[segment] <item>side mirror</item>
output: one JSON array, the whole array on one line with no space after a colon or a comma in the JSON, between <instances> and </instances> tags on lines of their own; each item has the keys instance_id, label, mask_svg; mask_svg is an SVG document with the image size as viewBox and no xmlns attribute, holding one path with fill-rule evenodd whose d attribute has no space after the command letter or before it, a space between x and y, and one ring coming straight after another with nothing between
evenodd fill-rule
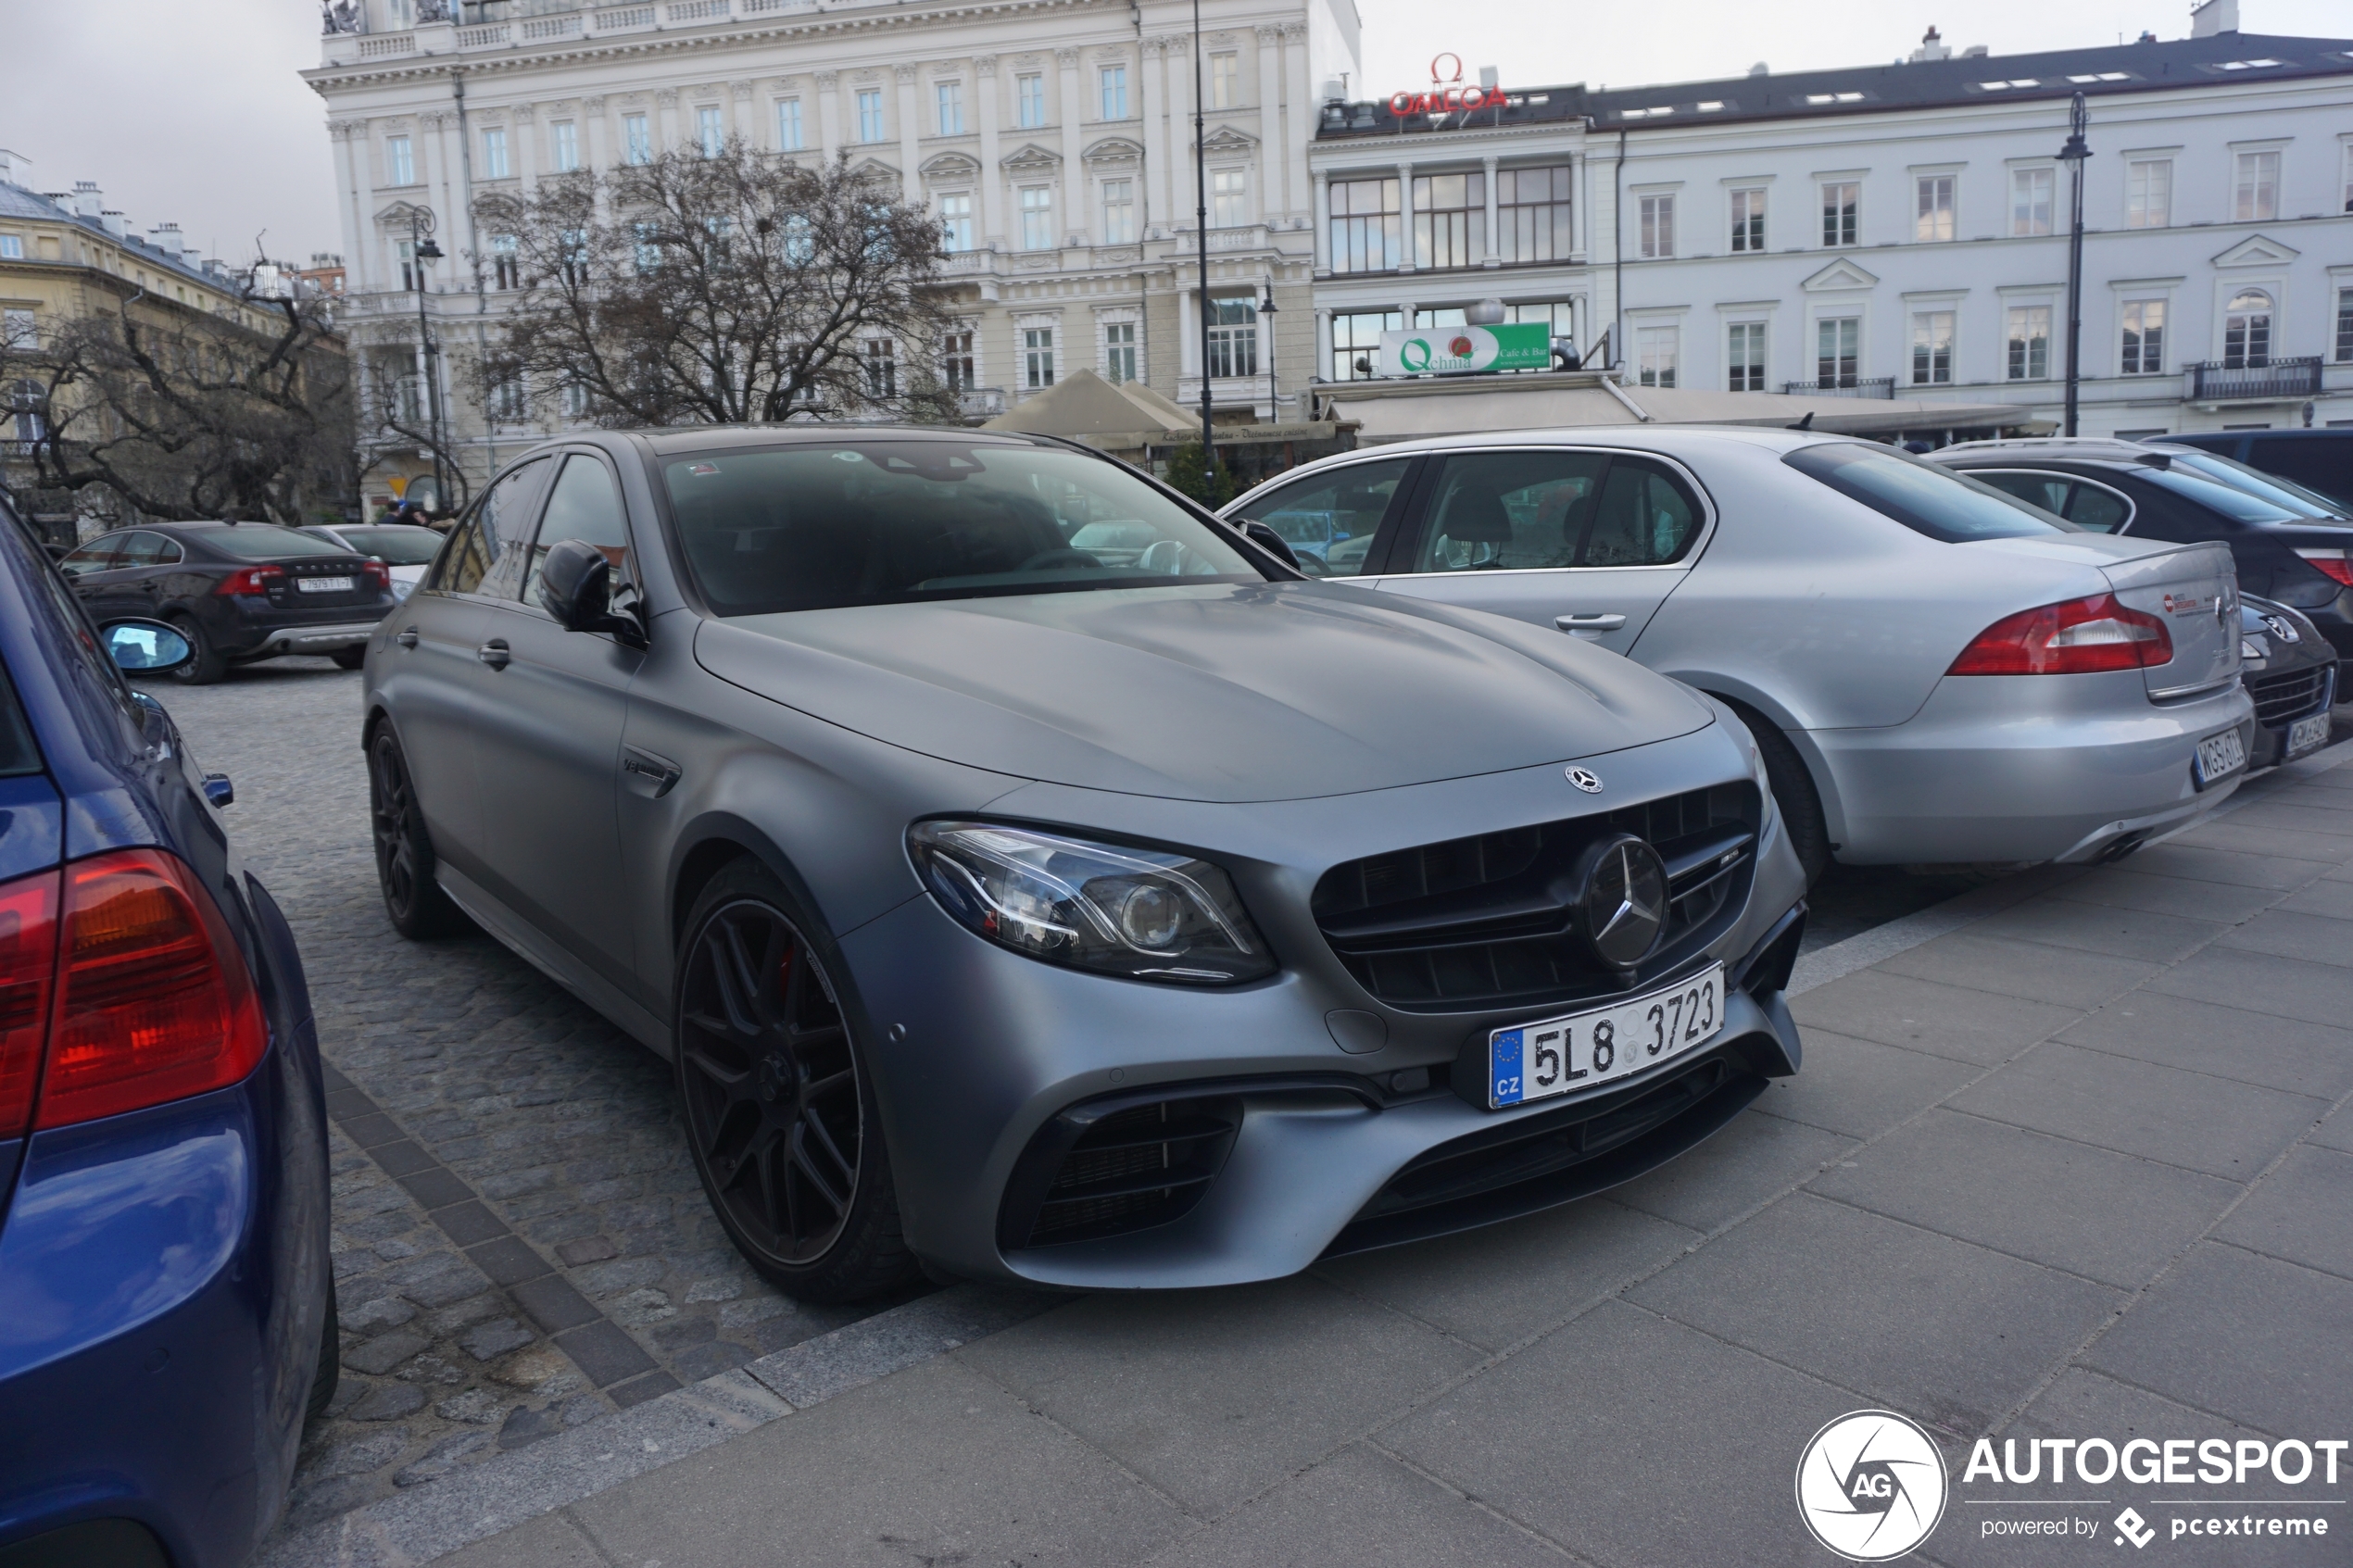
<instances>
[{"instance_id":1,"label":"side mirror","mask_svg":"<svg viewBox=\"0 0 2353 1568\"><path fill-rule=\"evenodd\" d=\"M577 539L562 541L550 548L540 564L537 592L541 604L566 631L609 633L629 647L646 646L645 627L634 617L614 613L611 608L612 564L598 546Z\"/></svg>"},{"instance_id":2,"label":"side mirror","mask_svg":"<svg viewBox=\"0 0 2353 1568\"><path fill-rule=\"evenodd\" d=\"M189 638L178 627L154 620L127 620L110 623L102 630L107 651L119 669L127 673L153 674L169 672L189 663L195 651Z\"/></svg>"},{"instance_id":3,"label":"side mirror","mask_svg":"<svg viewBox=\"0 0 2353 1568\"><path fill-rule=\"evenodd\" d=\"M1269 525L1262 521L1241 520L1240 530L1255 544L1295 570L1302 570L1299 559L1287 542Z\"/></svg>"}]
</instances>

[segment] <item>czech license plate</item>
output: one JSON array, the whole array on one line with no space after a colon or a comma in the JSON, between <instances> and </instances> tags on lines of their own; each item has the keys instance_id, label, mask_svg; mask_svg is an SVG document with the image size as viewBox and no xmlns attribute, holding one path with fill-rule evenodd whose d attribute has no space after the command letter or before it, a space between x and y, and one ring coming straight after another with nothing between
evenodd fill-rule
<instances>
[{"instance_id":1,"label":"czech license plate","mask_svg":"<svg viewBox=\"0 0 2353 1568\"><path fill-rule=\"evenodd\" d=\"M2289 727L2283 760L2293 759L2318 749L2329 740L2332 726L2331 716L2324 711L2296 721Z\"/></svg>"},{"instance_id":2,"label":"czech license plate","mask_svg":"<svg viewBox=\"0 0 2353 1568\"><path fill-rule=\"evenodd\" d=\"M1686 983L1611 1006L1494 1032L1491 1035L1489 1109L1494 1110L1584 1090L1628 1075L1708 1042L1724 1023L1723 968L1717 964Z\"/></svg>"},{"instance_id":3,"label":"czech license plate","mask_svg":"<svg viewBox=\"0 0 2353 1568\"><path fill-rule=\"evenodd\" d=\"M2246 755L2239 731L2233 729L2208 737L2197 742L2195 764L2196 777L2198 787L2203 789L2246 767Z\"/></svg>"},{"instance_id":4,"label":"czech license plate","mask_svg":"<svg viewBox=\"0 0 2353 1568\"><path fill-rule=\"evenodd\" d=\"M318 594L330 593L347 593L353 591L354 580L351 576L320 576L296 579L298 592Z\"/></svg>"}]
</instances>

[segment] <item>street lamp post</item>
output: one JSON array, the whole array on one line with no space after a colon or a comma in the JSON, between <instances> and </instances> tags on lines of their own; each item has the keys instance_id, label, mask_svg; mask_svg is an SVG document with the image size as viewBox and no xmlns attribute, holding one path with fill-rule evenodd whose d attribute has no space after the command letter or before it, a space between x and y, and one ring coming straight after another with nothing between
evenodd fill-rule
<instances>
[{"instance_id":1,"label":"street lamp post","mask_svg":"<svg viewBox=\"0 0 2353 1568\"><path fill-rule=\"evenodd\" d=\"M1205 150L1205 106L1202 79L1201 0L1192 0L1196 114L1197 227L1201 324L1201 412L1204 484L1213 495L1215 492L1213 406L1211 381L1211 306Z\"/></svg>"},{"instance_id":2,"label":"street lamp post","mask_svg":"<svg viewBox=\"0 0 2353 1568\"><path fill-rule=\"evenodd\" d=\"M416 298L426 397L427 433L434 470L435 506L447 512L447 492L442 459L442 425L438 386L437 349L430 332L426 307L424 263L443 258L443 254L432 239L433 216L422 207L410 207L411 243L411 278Z\"/></svg>"},{"instance_id":3,"label":"street lamp post","mask_svg":"<svg viewBox=\"0 0 2353 1568\"><path fill-rule=\"evenodd\" d=\"M1258 315L1266 321L1265 337L1270 399L1269 424L1279 424L1279 396L1276 360L1276 330L1270 319L1279 312L1272 290L1271 279L1265 283L1265 295L1259 307Z\"/></svg>"},{"instance_id":4,"label":"street lamp post","mask_svg":"<svg viewBox=\"0 0 2353 1568\"><path fill-rule=\"evenodd\" d=\"M2070 169L2071 226L2069 257L2068 303L2063 433L2070 438L2078 434L2082 310L2082 259L2084 233L2084 160L2092 155L2086 141L2088 116L2084 94L2078 91L2072 97L2070 113L2070 136L2057 156Z\"/></svg>"}]
</instances>

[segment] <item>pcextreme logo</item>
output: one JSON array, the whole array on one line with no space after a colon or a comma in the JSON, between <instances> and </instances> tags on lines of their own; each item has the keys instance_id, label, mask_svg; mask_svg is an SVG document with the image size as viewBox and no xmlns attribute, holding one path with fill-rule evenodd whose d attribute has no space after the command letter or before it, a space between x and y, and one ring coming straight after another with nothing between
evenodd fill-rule
<instances>
[{"instance_id":1,"label":"pcextreme logo","mask_svg":"<svg viewBox=\"0 0 2353 1568\"><path fill-rule=\"evenodd\" d=\"M1902 1556L1931 1535L1943 1514L1949 1483L1942 1455L1926 1431L1908 1418L1887 1411L1867 1410L1843 1414L1818 1431L1805 1448L1796 1472L1795 1489L1801 1517L1817 1540L1831 1551L1854 1562L1880 1562Z\"/></svg>"}]
</instances>

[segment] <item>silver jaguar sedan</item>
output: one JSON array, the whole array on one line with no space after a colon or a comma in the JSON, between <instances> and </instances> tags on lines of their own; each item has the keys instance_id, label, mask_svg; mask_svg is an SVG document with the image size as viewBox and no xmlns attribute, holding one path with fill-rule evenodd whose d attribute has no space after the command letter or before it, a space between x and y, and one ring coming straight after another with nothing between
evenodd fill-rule
<instances>
[{"instance_id":1,"label":"silver jaguar sedan","mask_svg":"<svg viewBox=\"0 0 2353 1568\"><path fill-rule=\"evenodd\" d=\"M2116 538L2084 530L1985 484L1870 442L1745 428L1607 427L1405 443L1335 457L1286 474L1230 504L1225 515L1284 529L1336 510L1369 543L1357 556L1300 560L1303 569L1411 599L1496 612L1611 648L1714 696L1741 714L1762 746L1788 832L1810 877L1829 863L2007 864L2114 859L2210 809L2237 787L2249 758L2254 709L2240 687L2236 573L2225 545Z\"/></svg>"},{"instance_id":2,"label":"silver jaguar sedan","mask_svg":"<svg viewBox=\"0 0 2353 1568\"><path fill-rule=\"evenodd\" d=\"M474 921L674 1064L693 1159L724 1228L763 1274L804 1298L846 1299L893 1287L912 1272L1117 1287L1211 1286L1288 1274L1318 1259L1514 1217L1622 1182L1707 1137L1800 1059L1783 994L1801 930L1803 875L1748 731L1721 704L1550 628L1302 577L1280 556L1114 460L1014 435L810 428L594 434L531 452L492 483L367 653L365 721L377 864L393 923L418 939Z\"/></svg>"}]
</instances>

